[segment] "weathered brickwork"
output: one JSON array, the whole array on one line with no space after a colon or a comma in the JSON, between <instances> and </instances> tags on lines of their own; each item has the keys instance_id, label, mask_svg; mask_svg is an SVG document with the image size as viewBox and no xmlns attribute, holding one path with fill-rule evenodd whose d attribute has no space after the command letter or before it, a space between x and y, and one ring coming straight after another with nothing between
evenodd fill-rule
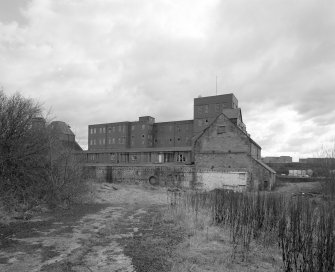
<instances>
[{"instance_id":1,"label":"weathered brickwork","mask_svg":"<svg viewBox=\"0 0 335 272\"><path fill-rule=\"evenodd\" d=\"M138 184L138 183L172 187L194 188L194 175L195 173L194 166L189 166L185 165L177 166L173 165L169 166L163 165L158 166L154 165L138 166L119 166L106 165L102 166L87 166L86 169L87 177L96 179L101 182L123 183ZM94 167L95 171L91 169Z\"/></svg>"},{"instance_id":2,"label":"weathered brickwork","mask_svg":"<svg viewBox=\"0 0 335 272\"><path fill-rule=\"evenodd\" d=\"M224 115L224 114L220 114L207 129L202 132L195 141L194 150L196 172L198 172L202 169L209 169L213 171L230 172L244 172L248 173L248 177L246 180L246 187L248 190L271 189L275 181L275 172L260 161L261 155L260 148L245 132L241 130ZM232 178L225 177L226 185L231 186ZM239 179L233 179L236 186L240 186Z\"/></svg>"},{"instance_id":3,"label":"weathered brickwork","mask_svg":"<svg viewBox=\"0 0 335 272\"><path fill-rule=\"evenodd\" d=\"M156 123L154 118L149 116L140 117L138 122L124 122L93 125L89 126L89 150L82 154L84 160L87 164L87 173L98 180L111 182L150 183L154 185L200 188L208 190L216 188L234 188L238 190L248 190L271 189L275 181L275 172L261 161L261 147L250 138L242 119L242 113L237 100L233 94L228 94L219 96L203 97L194 99L194 116L193 120ZM90 170L89 165L96 166L95 171Z\"/></svg>"}]
</instances>

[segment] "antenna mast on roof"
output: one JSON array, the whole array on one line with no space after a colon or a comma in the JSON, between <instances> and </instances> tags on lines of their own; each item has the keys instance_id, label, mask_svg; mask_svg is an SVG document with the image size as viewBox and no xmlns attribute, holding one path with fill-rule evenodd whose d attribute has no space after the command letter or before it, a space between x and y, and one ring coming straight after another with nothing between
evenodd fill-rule
<instances>
[{"instance_id":1,"label":"antenna mast on roof","mask_svg":"<svg viewBox=\"0 0 335 272\"><path fill-rule=\"evenodd\" d=\"M217 75L216 77L216 96L217 94Z\"/></svg>"}]
</instances>

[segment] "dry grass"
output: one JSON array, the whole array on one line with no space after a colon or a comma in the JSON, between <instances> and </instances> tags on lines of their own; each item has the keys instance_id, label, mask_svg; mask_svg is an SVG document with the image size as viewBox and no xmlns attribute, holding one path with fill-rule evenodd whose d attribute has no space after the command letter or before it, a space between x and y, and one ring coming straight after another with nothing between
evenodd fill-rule
<instances>
[{"instance_id":1,"label":"dry grass","mask_svg":"<svg viewBox=\"0 0 335 272\"><path fill-rule=\"evenodd\" d=\"M202 271L221 271L219 272L230 271L242 272L251 271L281 271L281 262L280 253L275 246L270 246L266 247L252 242L251 249L248 254L240 248L234 246L230 238L229 230L213 225L210 213L204 210L199 210L196 214L181 205L175 205L166 212L164 220L173 220L186 230L187 236L184 242L179 245L174 257L174 263L171 272Z\"/></svg>"}]
</instances>

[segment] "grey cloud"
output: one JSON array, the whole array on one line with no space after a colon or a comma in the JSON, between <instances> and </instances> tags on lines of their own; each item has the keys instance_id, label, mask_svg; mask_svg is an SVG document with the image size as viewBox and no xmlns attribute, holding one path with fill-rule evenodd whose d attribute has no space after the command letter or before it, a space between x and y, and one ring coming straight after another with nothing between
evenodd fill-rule
<instances>
[{"instance_id":1,"label":"grey cloud","mask_svg":"<svg viewBox=\"0 0 335 272\"><path fill-rule=\"evenodd\" d=\"M78 138L83 142L87 137L87 124L94 123L135 120L141 115L152 115L159 121L188 119L193 117L192 103L195 96L215 95L215 76L219 79L219 93L234 92L242 108L247 127L256 132L257 140L266 150L275 152L297 150L307 146L316 134L302 139L299 146L298 135L290 135L290 127L278 119L272 122L267 119L276 108L294 109L300 117L294 121L313 129L308 122L313 121L314 126L319 127L330 125L335 114L333 108L334 97L335 39L332 34L335 25L334 2L329 0L322 2L314 0L298 1L254 1L236 0L211 2L203 9L204 2L190 1L171 2L161 1L103 1L48 1L34 0L25 13L30 22L26 28L1 26L6 38L0 38L0 57L8 65L0 64L1 80L11 88L19 88L53 106L57 118L66 120L76 129ZM282 142L283 134L289 135L287 142ZM196 9L201 10L192 17ZM332 129L324 134L333 133Z\"/></svg>"}]
</instances>

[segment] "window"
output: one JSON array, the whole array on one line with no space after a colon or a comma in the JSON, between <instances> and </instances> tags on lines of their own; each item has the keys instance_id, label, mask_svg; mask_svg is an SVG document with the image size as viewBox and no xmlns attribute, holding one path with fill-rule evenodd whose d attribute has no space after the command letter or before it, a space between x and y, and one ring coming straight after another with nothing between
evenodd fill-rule
<instances>
[{"instance_id":1,"label":"window","mask_svg":"<svg viewBox=\"0 0 335 272\"><path fill-rule=\"evenodd\" d=\"M135 155L131 155L131 159L132 161L136 161L137 160L137 156Z\"/></svg>"},{"instance_id":2,"label":"window","mask_svg":"<svg viewBox=\"0 0 335 272\"><path fill-rule=\"evenodd\" d=\"M133 124L131 127L132 132L133 130L134 132L135 127Z\"/></svg>"},{"instance_id":3,"label":"window","mask_svg":"<svg viewBox=\"0 0 335 272\"><path fill-rule=\"evenodd\" d=\"M102 139L102 143L104 146L105 142L105 139Z\"/></svg>"},{"instance_id":4,"label":"window","mask_svg":"<svg viewBox=\"0 0 335 272\"><path fill-rule=\"evenodd\" d=\"M123 133L125 133L126 127L127 126L123 126Z\"/></svg>"},{"instance_id":5,"label":"window","mask_svg":"<svg viewBox=\"0 0 335 272\"><path fill-rule=\"evenodd\" d=\"M197 109L199 115L201 115L203 113L202 108L202 106L198 106Z\"/></svg>"},{"instance_id":6,"label":"window","mask_svg":"<svg viewBox=\"0 0 335 272\"><path fill-rule=\"evenodd\" d=\"M115 157L115 153L111 153L110 156L110 160L115 161L116 155Z\"/></svg>"},{"instance_id":7,"label":"window","mask_svg":"<svg viewBox=\"0 0 335 272\"><path fill-rule=\"evenodd\" d=\"M115 127L113 125L112 130L114 133L115 131Z\"/></svg>"},{"instance_id":8,"label":"window","mask_svg":"<svg viewBox=\"0 0 335 272\"><path fill-rule=\"evenodd\" d=\"M118 143L121 144L121 138L118 138Z\"/></svg>"},{"instance_id":9,"label":"window","mask_svg":"<svg viewBox=\"0 0 335 272\"><path fill-rule=\"evenodd\" d=\"M96 128L94 128L93 131L94 134L96 134Z\"/></svg>"},{"instance_id":10,"label":"window","mask_svg":"<svg viewBox=\"0 0 335 272\"><path fill-rule=\"evenodd\" d=\"M206 105L204 107L204 113L208 113L209 107L210 106Z\"/></svg>"},{"instance_id":11,"label":"window","mask_svg":"<svg viewBox=\"0 0 335 272\"><path fill-rule=\"evenodd\" d=\"M112 128L110 127L108 127L108 133L111 133L112 132Z\"/></svg>"},{"instance_id":12,"label":"window","mask_svg":"<svg viewBox=\"0 0 335 272\"><path fill-rule=\"evenodd\" d=\"M198 126L202 126L202 120L200 119L198 119Z\"/></svg>"},{"instance_id":13,"label":"window","mask_svg":"<svg viewBox=\"0 0 335 272\"><path fill-rule=\"evenodd\" d=\"M112 138L112 144L115 144L115 138Z\"/></svg>"},{"instance_id":14,"label":"window","mask_svg":"<svg viewBox=\"0 0 335 272\"><path fill-rule=\"evenodd\" d=\"M169 129L171 132L172 130L172 126L170 124Z\"/></svg>"},{"instance_id":15,"label":"window","mask_svg":"<svg viewBox=\"0 0 335 272\"><path fill-rule=\"evenodd\" d=\"M215 104L215 111L216 113L220 112L220 104Z\"/></svg>"},{"instance_id":16,"label":"window","mask_svg":"<svg viewBox=\"0 0 335 272\"><path fill-rule=\"evenodd\" d=\"M144 139L142 142L142 145L146 144L145 143Z\"/></svg>"},{"instance_id":17,"label":"window","mask_svg":"<svg viewBox=\"0 0 335 272\"><path fill-rule=\"evenodd\" d=\"M145 128L145 124L142 124L142 130L146 129Z\"/></svg>"},{"instance_id":18,"label":"window","mask_svg":"<svg viewBox=\"0 0 335 272\"><path fill-rule=\"evenodd\" d=\"M221 125L220 125L218 126L217 127L217 134L222 134L226 132L226 127Z\"/></svg>"},{"instance_id":19,"label":"window","mask_svg":"<svg viewBox=\"0 0 335 272\"><path fill-rule=\"evenodd\" d=\"M119 132L121 132L122 128L123 127L119 126L118 127Z\"/></svg>"},{"instance_id":20,"label":"window","mask_svg":"<svg viewBox=\"0 0 335 272\"><path fill-rule=\"evenodd\" d=\"M177 157L177 162L185 162L186 160L185 156L182 154L178 154Z\"/></svg>"}]
</instances>

